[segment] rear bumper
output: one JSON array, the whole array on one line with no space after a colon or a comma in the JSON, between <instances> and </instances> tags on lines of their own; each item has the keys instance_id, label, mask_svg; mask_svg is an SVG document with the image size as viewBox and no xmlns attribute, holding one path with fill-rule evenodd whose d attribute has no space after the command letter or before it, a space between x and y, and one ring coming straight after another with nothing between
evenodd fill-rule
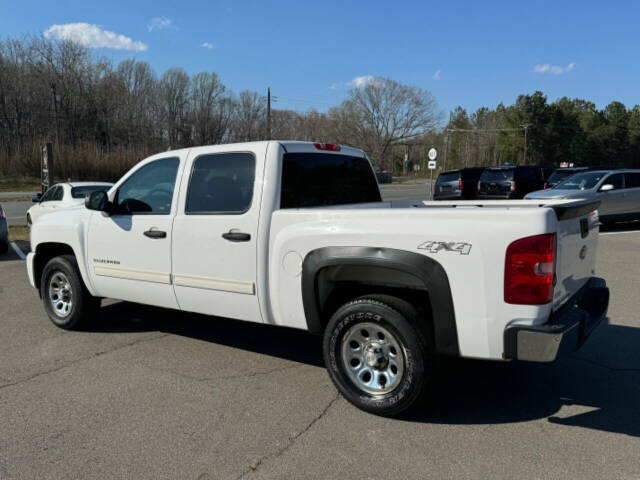
<instances>
[{"instance_id":1,"label":"rear bumper","mask_svg":"<svg viewBox=\"0 0 640 480\"><path fill-rule=\"evenodd\" d=\"M604 280L593 276L583 288L560 309L552 313L547 323L535 326L515 325L507 326L504 333L504 358L528 361L547 362L553 361L560 355L571 353L579 349L591 334L600 324L606 315L609 302L609 290Z\"/></svg>"}]
</instances>

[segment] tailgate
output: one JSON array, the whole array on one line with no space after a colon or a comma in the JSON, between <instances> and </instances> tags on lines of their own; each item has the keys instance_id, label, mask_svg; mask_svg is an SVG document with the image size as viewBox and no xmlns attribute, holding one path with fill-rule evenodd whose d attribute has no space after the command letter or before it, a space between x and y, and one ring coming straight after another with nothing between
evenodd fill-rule
<instances>
[{"instance_id":1,"label":"tailgate","mask_svg":"<svg viewBox=\"0 0 640 480\"><path fill-rule=\"evenodd\" d=\"M552 207L558 219L557 242L556 283L554 291L553 307L554 311L561 306L579 290L595 273L595 260L598 232L598 217L595 211L600 202L584 201L582 202L574 202L569 205L565 204Z\"/></svg>"}]
</instances>

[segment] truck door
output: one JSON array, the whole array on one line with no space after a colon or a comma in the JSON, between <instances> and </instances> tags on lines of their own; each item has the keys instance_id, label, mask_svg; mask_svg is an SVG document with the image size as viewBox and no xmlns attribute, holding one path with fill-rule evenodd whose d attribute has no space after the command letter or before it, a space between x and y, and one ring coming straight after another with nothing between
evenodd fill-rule
<instances>
[{"instance_id":1,"label":"truck door","mask_svg":"<svg viewBox=\"0 0 640 480\"><path fill-rule=\"evenodd\" d=\"M101 296L170 308L178 308L171 282L171 240L173 215L176 210L174 197L177 197L175 186L180 167L180 158L173 156L148 161L128 175L119 185L112 199L114 204L113 213L108 216L101 212L94 212L91 217L88 232L88 263L94 285Z\"/></svg>"},{"instance_id":2,"label":"truck door","mask_svg":"<svg viewBox=\"0 0 640 480\"><path fill-rule=\"evenodd\" d=\"M250 150L235 150L225 145L192 149L189 155L181 189L179 207L174 221L172 251L174 288L181 310L258 322L262 322L257 295L257 238L266 144Z\"/></svg>"}]
</instances>

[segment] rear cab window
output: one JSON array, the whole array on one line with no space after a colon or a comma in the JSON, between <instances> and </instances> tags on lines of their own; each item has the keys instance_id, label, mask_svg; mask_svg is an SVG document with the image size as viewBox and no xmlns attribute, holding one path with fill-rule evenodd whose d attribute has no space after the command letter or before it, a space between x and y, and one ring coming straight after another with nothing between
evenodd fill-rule
<instances>
[{"instance_id":1,"label":"rear cab window","mask_svg":"<svg viewBox=\"0 0 640 480\"><path fill-rule=\"evenodd\" d=\"M283 158L280 207L284 209L380 202L381 200L376 178L370 164L366 158L346 155L327 153L310 153L284 153Z\"/></svg>"}]
</instances>

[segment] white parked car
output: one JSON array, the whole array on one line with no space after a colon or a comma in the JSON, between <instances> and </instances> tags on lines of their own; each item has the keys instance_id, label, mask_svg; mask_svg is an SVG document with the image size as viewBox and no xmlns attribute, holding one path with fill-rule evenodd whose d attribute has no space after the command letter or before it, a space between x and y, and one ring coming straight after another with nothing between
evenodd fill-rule
<instances>
[{"instance_id":1,"label":"white parked car","mask_svg":"<svg viewBox=\"0 0 640 480\"><path fill-rule=\"evenodd\" d=\"M38 194L31 200L36 204L27 211L27 225L31 225L34 222L41 216L59 209L75 205L80 205L84 203L86 197L95 191L107 191L114 184L103 182L74 182L70 183L62 183L54 185L47 190L43 195Z\"/></svg>"},{"instance_id":2,"label":"white parked car","mask_svg":"<svg viewBox=\"0 0 640 480\"><path fill-rule=\"evenodd\" d=\"M594 275L598 231L597 200L383 202L370 161L361 150L332 144L271 141L190 148L160 153L140 162L107 192L94 192L83 206L48 214L33 225L26 265L31 285L39 290L46 314L57 327L75 330L97 318L100 299L106 297L179 310L301 329L324 336L323 351L328 372L339 391L357 407L382 415L395 415L409 407L426 391L433 391L438 354L498 360L552 361L560 354L577 350L606 315L610 293L604 281Z\"/></svg>"}]
</instances>

